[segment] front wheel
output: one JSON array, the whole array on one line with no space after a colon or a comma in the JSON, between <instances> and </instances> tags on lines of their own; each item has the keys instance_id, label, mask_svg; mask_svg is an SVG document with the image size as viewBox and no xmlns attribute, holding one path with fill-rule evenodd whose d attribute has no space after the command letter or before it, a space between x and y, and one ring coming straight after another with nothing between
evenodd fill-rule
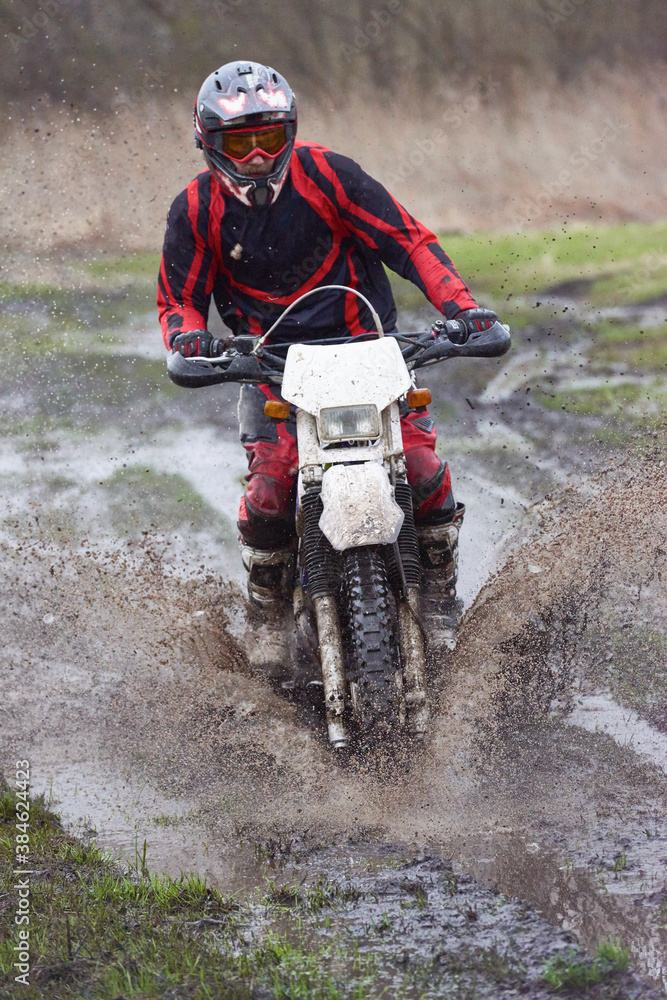
<instances>
[{"instance_id":1,"label":"front wheel","mask_svg":"<svg viewBox=\"0 0 667 1000\"><path fill-rule=\"evenodd\" d=\"M377 546L366 546L348 550L343 554L344 582L343 604L346 627L347 676L349 681L354 715L361 728L367 732L389 730L399 723L400 699L399 683L400 671L386 568L381 552Z\"/></svg>"}]
</instances>

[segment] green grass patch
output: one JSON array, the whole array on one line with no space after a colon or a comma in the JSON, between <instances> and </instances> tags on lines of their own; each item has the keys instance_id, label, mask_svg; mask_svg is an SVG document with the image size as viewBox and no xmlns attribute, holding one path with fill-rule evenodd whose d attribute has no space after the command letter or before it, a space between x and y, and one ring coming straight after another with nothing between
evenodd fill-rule
<instances>
[{"instance_id":1,"label":"green grass patch","mask_svg":"<svg viewBox=\"0 0 667 1000\"><path fill-rule=\"evenodd\" d=\"M636 402L644 391L643 386L633 383L625 383L617 385L607 385L590 388L573 389L548 395L544 393L535 394L540 403L550 409L564 409L577 415L598 416L611 416L624 414L628 406Z\"/></svg>"},{"instance_id":2,"label":"green grass patch","mask_svg":"<svg viewBox=\"0 0 667 1000\"><path fill-rule=\"evenodd\" d=\"M590 299L594 304L617 306L651 302L664 299L667 294L667 255L663 244L659 253L650 251L639 256L634 265L628 264L612 274L600 278L594 281L591 288Z\"/></svg>"},{"instance_id":3,"label":"green grass patch","mask_svg":"<svg viewBox=\"0 0 667 1000\"><path fill-rule=\"evenodd\" d=\"M648 327L641 329L635 325L628 325L613 321L594 325L590 330L594 348L589 351L589 357L596 362L605 362L623 366L629 370L642 369L660 371L666 374L667 362L667 330L659 327Z\"/></svg>"},{"instance_id":4,"label":"green grass patch","mask_svg":"<svg viewBox=\"0 0 667 1000\"><path fill-rule=\"evenodd\" d=\"M298 913L288 933L261 927L256 904L252 907L209 886L196 874L174 878L150 874L139 856L135 867L123 868L91 842L80 842L64 832L57 818L39 797L26 806L3 781L0 787L0 855L3 861L1 892L8 903L1 915L0 972L9 983L13 980L18 929L12 920L18 904L14 867L16 824L28 814L29 844L26 869L30 871L30 983L17 988L26 1000L92 997L101 1000L169 995L194 1000L215 997L224 1000L247 1000L258 995L326 1000L380 995L365 988L375 980L375 960L359 956L356 942L311 940L301 926L303 916L344 899L344 891L334 883L321 882L310 889L297 888Z\"/></svg>"},{"instance_id":5,"label":"green grass patch","mask_svg":"<svg viewBox=\"0 0 667 1000\"><path fill-rule=\"evenodd\" d=\"M548 962L543 974L543 979L554 992L577 992L604 981L619 972L623 972L627 969L629 960L629 950L622 947L618 941L600 942L594 959L579 959L576 952L570 951L557 955Z\"/></svg>"},{"instance_id":6,"label":"green grass patch","mask_svg":"<svg viewBox=\"0 0 667 1000\"><path fill-rule=\"evenodd\" d=\"M161 252L139 252L130 254L104 257L88 262L85 266L86 271L93 276L105 279L150 280L156 284L160 266Z\"/></svg>"},{"instance_id":7,"label":"green grass patch","mask_svg":"<svg viewBox=\"0 0 667 1000\"><path fill-rule=\"evenodd\" d=\"M479 303L496 308L513 329L521 329L530 324L562 322L563 315L526 305L523 299L539 297L548 291L557 292L601 306L624 305L654 300L667 295L667 223L607 226L567 226L546 230L527 230L519 232L485 231L467 235L445 234L438 238ZM427 301L416 285L387 270L399 311L418 311L427 306Z\"/></svg>"},{"instance_id":8,"label":"green grass patch","mask_svg":"<svg viewBox=\"0 0 667 1000\"><path fill-rule=\"evenodd\" d=\"M136 533L152 524L159 525L163 531L173 531L185 522L206 528L218 540L230 535L231 530L226 518L213 508L184 477L178 474L161 473L138 465L118 469L102 484L109 497L112 526L120 536Z\"/></svg>"},{"instance_id":9,"label":"green grass patch","mask_svg":"<svg viewBox=\"0 0 667 1000\"><path fill-rule=\"evenodd\" d=\"M647 422L659 420L665 413L667 406L667 383L648 378L639 382L626 382L606 384L578 388L575 383L570 389L548 393L540 391L535 393L535 400L547 408L555 410L564 410L575 415L625 420L636 426L639 421L642 427L649 427Z\"/></svg>"},{"instance_id":10,"label":"green grass patch","mask_svg":"<svg viewBox=\"0 0 667 1000\"><path fill-rule=\"evenodd\" d=\"M378 968L377 960L371 955L360 955L356 948L348 949L335 939L326 943L314 942L309 946L291 939L288 935L269 931L260 947L239 959L239 969L242 975L251 981L258 979L268 982L269 992L263 995L281 1000L343 1000L348 997L361 999L381 996L383 991L374 989ZM351 983L343 967L352 962L354 969Z\"/></svg>"},{"instance_id":11,"label":"green grass patch","mask_svg":"<svg viewBox=\"0 0 667 1000\"><path fill-rule=\"evenodd\" d=\"M638 326L627 323L619 319L612 318L598 324L592 324L586 328L586 332L590 334L597 347L636 346L641 338L655 336L659 331L647 330L649 331L640 330Z\"/></svg>"},{"instance_id":12,"label":"green grass patch","mask_svg":"<svg viewBox=\"0 0 667 1000\"><path fill-rule=\"evenodd\" d=\"M320 878L311 885L305 885L305 879L294 885L281 885L272 880L267 880L262 902L267 906L292 908L298 906L310 913L316 913L324 909L355 901L360 898L360 892L353 887L342 885L336 881Z\"/></svg>"},{"instance_id":13,"label":"green grass patch","mask_svg":"<svg viewBox=\"0 0 667 1000\"><path fill-rule=\"evenodd\" d=\"M122 422L136 423L144 415L154 410L154 395L175 396L182 391L168 379L163 362L127 355L115 356L88 351L75 356L59 354L50 358L44 358L33 364L24 359L21 365L23 377L20 395L13 386L6 388L18 398L19 405L14 410L12 420L8 426L9 433L16 438L25 438L32 442L76 430L83 430L88 433Z\"/></svg>"},{"instance_id":14,"label":"green grass patch","mask_svg":"<svg viewBox=\"0 0 667 1000\"><path fill-rule=\"evenodd\" d=\"M197 873L174 878L150 874L139 850L132 865L124 866L99 850L94 841L71 838L40 797L27 805L0 779L0 855L3 861L0 891L0 972L12 986L18 932L13 920L19 901L14 873L17 823L28 823L29 840L26 869L30 871L30 983L3 995L50 1000L129 1000L176 996L182 1000L269 1000L373 1000L422 996L457 976L457 996L495 996L496 984L520 982L526 969L508 952L465 945L436 955L435 961L407 955L401 944L406 911L395 921L384 909L366 910L362 923L342 923L342 914L360 916L356 901L367 908L375 895L323 877L308 886L304 881L283 885L271 880L245 900L210 887ZM602 943L594 959L583 960L576 950L555 956L545 969L542 978L556 991L597 983L627 967L628 953L615 942ZM416 911L427 915L432 905L424 888L406 886Z\"/></svg>"},{"instance_id":15,"label":"green grass patch","mask_svg":"<svg viewBox=\"0 0 667 1000\"><path fill-rule=\"evenodd\" d=\"M43 306L56 314L69 309L79 296L73 290L55 287L40 282L16 282L0 281L0 312L13 311L20 311L22 306Z\"/></svg>"},{"instance_id":16,"label":"green grass patch","mask_svg":"<svg viewBox=\"0 0 667 1000\"><path fill-rule=\"evenodd\" d=\"M108 342L114 342L108 334L108 329L126 323L130 316L155 310L155 282L134 285L130 282L117 288L109 283L84 289L70 288L57 288L35 284L4 283L0 283L0 312L5 340L9 349L19 346L22 352L34 353L34 341L41 341L41 353L50 346L51 339L55 348L68 349L67 335L73 338L72 351L86 345L86 341L77 339L76 334L95 332L96 336L106 333Z\"/></svg>"},{"instance_id":17,"label":"green grass patch","mask_svg":"<svg viewBox=\"0 0 667 1000\"><path fill-rule=\"evenodd\" d=\"M551 230L527 230L515 233L487 231L466 235L443 235L440 242L476 296L490 295L499 309L508 298L534 294L566 283L583 282L581 290L594 303L611 305L636 302L667 294L667 223L606 226L566 226ZM511 309L509 303L503 310Z\"/></svg>"}]
</instances>

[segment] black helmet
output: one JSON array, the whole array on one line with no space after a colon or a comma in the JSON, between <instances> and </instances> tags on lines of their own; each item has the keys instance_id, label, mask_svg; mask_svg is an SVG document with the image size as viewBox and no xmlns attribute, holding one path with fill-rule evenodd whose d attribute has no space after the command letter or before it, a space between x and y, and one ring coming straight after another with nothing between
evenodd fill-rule
<instances>
[{"instance_id":1,"label":"black helmet","mask_svg":"<svg viewBox=\"0 0 667 1000\"><path fill-rule=\"evenodd\" d=\"M297 126L297 114L294 94L285 79L270 67L251 62L232 62L224 65L207 77L200 90L194 110L195 144L203 149L209 168L228 191L246 205L269 205L275 201L285 181L294 145ZM257 153L274 160L273 170L265 176L247 176L237 170L238 163ZM245 156L234 155L234 146L251 150Z\"/></svg>"}]
</instances>

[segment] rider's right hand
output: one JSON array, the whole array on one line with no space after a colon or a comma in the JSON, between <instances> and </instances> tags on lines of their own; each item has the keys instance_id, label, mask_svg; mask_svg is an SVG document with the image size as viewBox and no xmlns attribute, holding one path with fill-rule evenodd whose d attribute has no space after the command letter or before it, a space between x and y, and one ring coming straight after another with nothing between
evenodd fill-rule
<instances>
[{"instance_id":1,"label":"rider's right hand","mask_svg":"<svg viewBox=\"0 0 667 1000\"><path fill-rule=\"evenodd\" d=\"M463 326L467 334L464 340L458 341L462 343L466 342L469 336L474 333L490 329L494 323L498 321L498 316L494 311L480 307L460 311L455 317L455 321Z\"/></svg>"},{"instance_id":2,"label":"rider's right hand","mask_svg":"<svg viewBox=\"0 0 667 1000\"><path fill-rule=\"evenodd\" d=\"M196 330L176 334L171 336L169 343L173 352L179 352L184 358L201 356L208 357L212 356L212 349L213 339L210 333L206 330Z\"/></svg>"},{"instance_id":3,"label":"rider's right hand","mask_svg":"<svg viewBox=\"0 0 667 1000\"><path fill-rule=\"evenodd\" d=\"M461 345L466 344L471 334L490 329L498 320L498 316L494 311L479 307L460 311L453 320L439 320L434 323L431 333L436 338L444 336L454 344Z\"/></svg>"}]
</instances>

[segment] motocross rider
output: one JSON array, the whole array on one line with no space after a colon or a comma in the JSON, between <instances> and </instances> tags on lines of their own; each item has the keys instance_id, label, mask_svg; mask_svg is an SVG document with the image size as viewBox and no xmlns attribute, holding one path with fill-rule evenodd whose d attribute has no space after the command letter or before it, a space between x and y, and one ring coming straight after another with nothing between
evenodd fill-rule
<instances>
[{"instance_id":1,"label":"motocross rider","mask_svg":"<svg viewBox=\"0 0 667 1000\"><path fill-rule=\"evenodd\" d=\"M201 86L194 110L195 144L202 150L206 166L175 199L169 211L158 287L158 307L165 346L186 356L210 356L213 338L207 327L210 299L233 334L262 335L290 303L315 286L334 284L355 287L373 303L387 332L396 330L396 308L383 264L414 283L447 319L463 320L470 330L490 328L497 314L479 307L437 239L354 161L311 141L296 141L297 113L294 93L285 79L270 66L234 60L209 75ZM265 606L275 602L294 561L297 457L294 409L286 420L277 420L263 414L266 399L281 399L277 387L242 385L239 404L240 439L248 455L249 473L238 516L238 530L250 597ZM412 488L416 522L426 566L438 567L446 594L455 595L458 541L464 506L455 503L448 466L435 454L436 430L427 409L410 410L405 403L400 413L408 480ZM332 291L309 297L289 314L272 337L286 343L365 333L375 329L369 310L357 296Z\"/></svg>"}]
</instances>

